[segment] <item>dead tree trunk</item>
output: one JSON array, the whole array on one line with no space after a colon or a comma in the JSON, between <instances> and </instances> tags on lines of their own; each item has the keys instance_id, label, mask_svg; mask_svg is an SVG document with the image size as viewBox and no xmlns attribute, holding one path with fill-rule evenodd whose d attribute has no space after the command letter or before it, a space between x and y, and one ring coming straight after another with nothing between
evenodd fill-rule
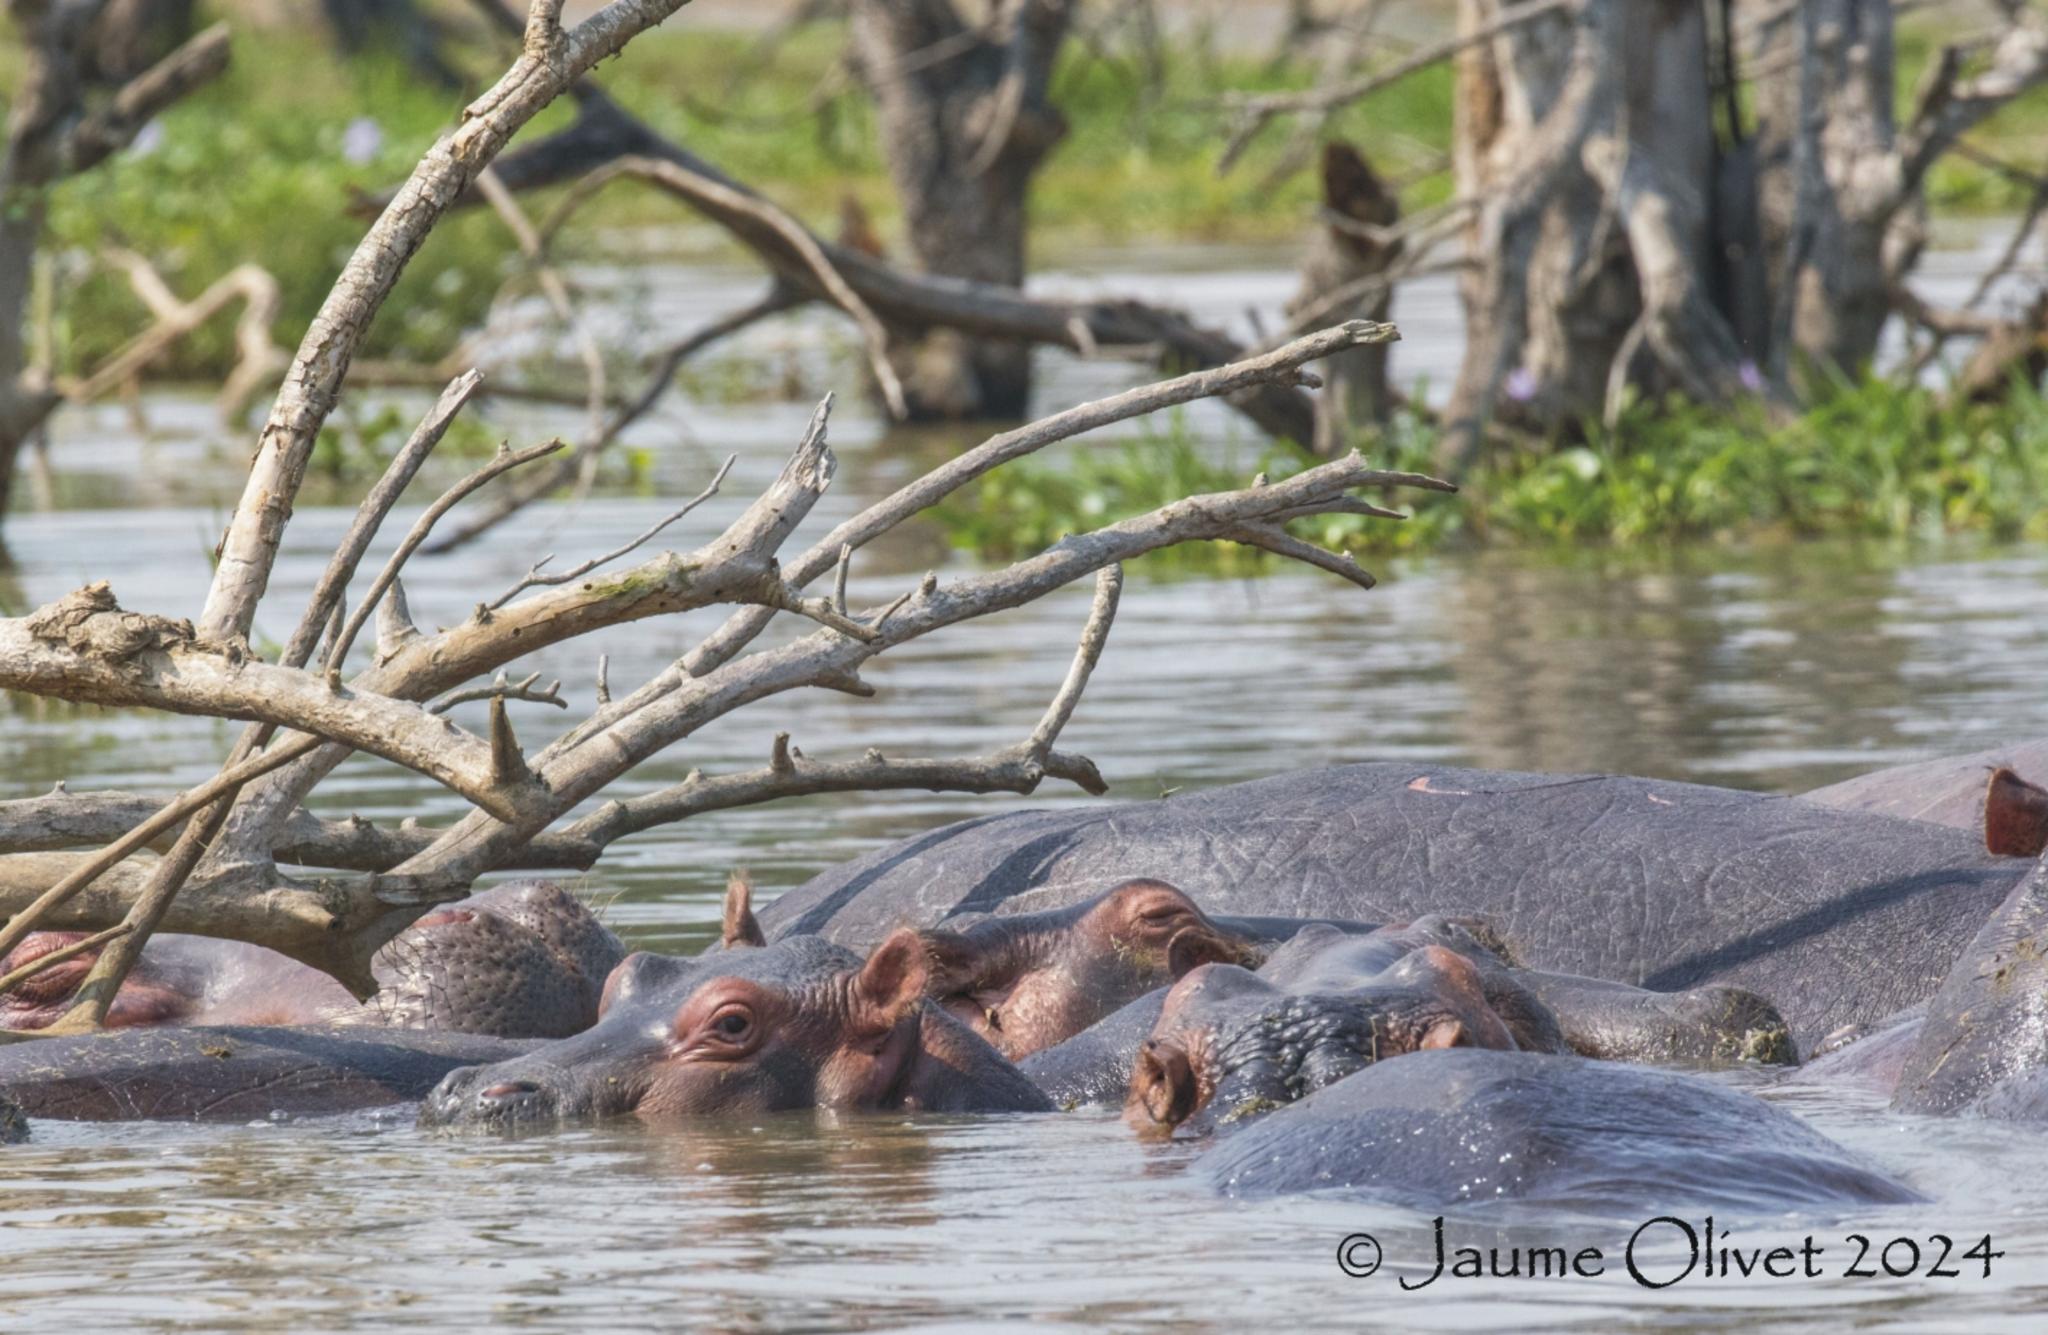
<instances>
[{"instance_id":1,"label":"dead tree trunk","mask_svg":"<svg viewBox=\"0 0 2048 1335\"><path fill-rule=\"evenodd\" d=\"M219 25L178 45L174 25L190 6L134 2L109 7L105 0L13 0L10 10L27 54L20 85L9 116L4 154L0 156L0 522L5 520L17 455L59 401L56 392L30 369L24 323L50 187L64 177L90 168L125 145L157 112L225 69L228 54L227 29ZM150 55L164 45L176 48L154 60Z\"/></svg>"},{"instance_id":2,"label":"dead tree trunk","mask_svg":"<svg viewBox=\"0 0 2048 1335\"><path fill-rule=\"evenodd\" d=\"M1715 190L1720 165L1714 130L1709 28L1701 0L1588 0L1574 13L1543 13L1464 51L1460 58L1454 164L1460 192L1478 203L1466 234L1467 353L1454 389L1441 461L1448 469L1468 466L1492 420L1548 434L1613 410L1623 388L1655 392L1676 388L1713 403L1755 392L1784 397L1759 371L1728 315L1724 255L1717 230L1726 220ZM1469 30L1502 23L1498 0L1464 0L1460 22Z\"/></svg>"},{"instance_id":3,"label":"dead tree trunk","mask_svg":"<svg viewBox=\"0 0 2048 1335\"><path fill-rule=\"evenodd\" d=\"M885 157L906 218L908 243L917 267L925 273L1021 288L1026 272L1026 224L1031 181L1043 157L1065 135L1066 122L1048 98L1049 77L1071 19L1071 0L1001 0L989 25L968 23L949 0L855 0L851 7L853 49L862 78L875 99ZM1030 346L1025 343L935 331L906 343L897 363L913 418L1016 417L1025 413L1031 384Z\"/></svg>"},{"instance_id":4,"label":"dead tree trunk","mask_svg":"<svg viewBox=\"0 0 2048 1335\"><path fill-rule=\"evenodd\" d=\"M1317 313L1318 318L1365 318L1380 322L1389 320L1392 302L1392 282L1376 282L1402 254L1402 240L1393 228L1400 218L1397 198L1353 145L1336 140L1324 146L1321 169L1325 217L1313 234L1302 266L1301 286L1287 309L1291 317L1323 302L1339 291L1358 291L1359 298ZM1385 423L1393 406L1388 380L1388 345L1375 343L1331 358L1324 366L1324 388L1318 395L1313 450L1320 457L1331 457L1348 447L1354 427Z\"/></svg>"},{"instance_id":5,"label":"dead tree trunk","mask_svg":"<svg viewBox=\"0 0 2048 1335\"><path fill-rule=\"evenodd\" d=\"M2014 97L2048 78L2048 19L2034 6L2009 6L2005 27L1982 38L1944 48L1928 66L1903 124L1894 113L1895 52L1891 0L1805 0L1793 11L1758 4L1741 7L1766 11L1754 19L1762 235L1772 293L1774 357L1778 363L1854 372L1869 362L1923 242L1922 188L1928 169L1967 132Z\"/></svg>"}]
</instances>

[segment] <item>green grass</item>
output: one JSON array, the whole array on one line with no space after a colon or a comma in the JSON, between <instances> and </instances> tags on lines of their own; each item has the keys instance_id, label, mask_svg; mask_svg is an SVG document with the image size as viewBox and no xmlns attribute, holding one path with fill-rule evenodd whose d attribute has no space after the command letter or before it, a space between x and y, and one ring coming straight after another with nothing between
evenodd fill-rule
<instances>
[{"instance_id":1,"label":"green grass","mask_svg":"<svg viewBox=\"0 0 2048 1335\"><path fill-rule=\"evenodd\" d=\"M58 258L57 344L62 371L87 368L142 327L146 316L120 276L96 271L92 258L109 239L129 244L159 264L176 289L188 296L245 259L272 271L285 288L279 342L294 346L366 224L346 212L352 191L392 186L459 113L463 97L425 87L380 56L344 60L313 29L237 31L230 73L170 111L155 152L126 154L56 188L49 253ZM1272 67L1262 50L1209 57L1184 48L1170 53L1163 85L1151 94L1127 60L1095 55L1070 41L1053 90L1072 130L1045 165L1033 198L1033 239L1041 258L1077 244L1164 241L1288 242L1299 236L1315 205L1313 172L1268 180L1289 129L1270 128L1229 176L1216 175L1224 93L1305 86L1307 69ZM857 198L890 234L897 218L866 98L837 74L845 34L834 25L808 29L747 78L754 36L677 24L647 35L599 72L608 89L650 122L828 230L842 198ZM518 263L502 226L481 211L452 218L431 236L370 333L366 355L434 358L482 318L492 296ZM1452 71L1442 65L1402 81L1335 118L1329 132L1363 141L1417 209L1446 196L1447 176L1425 170L1448 148ZM604 249L608 228L670 227L692 221L671 201L644 187L621 185L564 241L573 255ZM2023 204L2021 186L1954 157L1937 169L1931 192L1942 209L2013 210ZM2048 93L2032 94L1972 137L2000 152L2032 162ZM223 372L231 348L226 318L180 345L160 373L211 378ZM346 126L368 114L384 133L375 161L350 165L340 152ZM1900 83L1904 98L1932 48L1919 28L1901 38ZM11 39L0 44L0 87L15 87L20 53ZM481 79L499 67L481 48L454 49ZM547 110L527 133L545 133L570 115L564 105ZM704 245L703 232L668 233Z\"/></svg>"},{"instance_id":2,"label":"green grass","mask_svg":"<svg viewBox=\"0 0 2048 1335\"><path fill-rule=\"evenodd\" d=\"M1488 545L1622 545L1835 535L1912 541L1967 533L2003 540L2048 538L2048 397L2022 386L2000 405L1956 405L1934 390L1874 380L1841 386L1795 421L1773 427L1752 414L1724 415L1679 402L1633 405L1612 430L1592 425L1583 443L1556 452L1499 454L1471 476L1459 495L1400 492L1390 502L1413 515L1403 523L1342 515L1295 522L1290 530L1327 546L1363 554ZM999 558L1037 551L1070 532L1137 514L1191 494L1241 488L1262 468L1277 479L1301 468L1292 455L1215 459L1176 425L1111 449L1075 449L1061 462L1026 461L1000 471L942 510L941 521L954 543ZM1430 471L1434 432L1408 418L1365 447L1367 456L1398 468ZM1161 555L1208 570L1255 570L1274 558L1246 548L1220 544Z\"/></svg>"}]
</instances>

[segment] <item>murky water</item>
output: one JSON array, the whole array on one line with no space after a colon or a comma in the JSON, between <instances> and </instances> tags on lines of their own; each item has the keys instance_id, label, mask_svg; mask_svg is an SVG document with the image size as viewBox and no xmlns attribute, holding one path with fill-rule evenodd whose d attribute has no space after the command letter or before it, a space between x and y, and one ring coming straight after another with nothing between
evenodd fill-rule
<instances>
[{"instance_id":1,"label":"murky water","mask_svg":"<svg viewBox=\"0 0 2048 1335\"><path fill-rule=\"evenodd\" d=\"M1721 1221L1749 1244L1817 1237L1839 1277L1847 1234L1991 1236L2003 1256L1988 1279L1688 1280L1654 1292L1631 1282L1618 1261L1634 1220L1517 1219L1508 1237L1604 1249L1613 1262L1599 1279L1444 1282L1409 1295L1394 1280L1428 1274L1429 1221L1401 1211L1324 1200L1224 1206L1180 1175L1186 1152L1139 1147L1113 1119L1088 1115L975 1121L784 1117L709 1133L610 1128L515 1141L427 1137L404 1116L227 1128L39 1124L35 1142L0 1153L0 1328L301 1329L460 1325L559 1329L960 1326L1025 1316L1053 1326L1574 1328L1634 1321L1667 1327L1885 1324L1981 1331L2048 1301L2048 1222L2036 1132L1894 1117L1853 1096L1788 1095L1798 1111L1937 1199L1933 1205L1848 1219ZM1450 557L1392 565L1371 594L1310 573L1237 582L1133 572L1108 654L1062 744L1095 756L1123 800L1344 760L1405 757L1548 770L1614 769L1790 792L1886 763L2048 730L2048 551L1799 545L1622 557L1599 553ZM193 610L208 579L204 555L237 491L243 437L224 438L201 398L150 397L144 435L120 407L72 415L6 536L19 568L0 582L0 602L15 612L102 577L134 608ZM892 652L869 673L880 696L794 695L715 726L631 776L628 792L759 762L779 729L813 755L978 753L1024 737L1064 671L1088 598L1081 590ZM1028 800L888 793L719 813L617 845L587 884L637 945L686 952L706 941L727 868L745 861L770 892L886 840ZM621 541L697 489L728 450L740 459L723 497L678 526L677 546L699 541L775 474L809 410L796 402L725 405L679 397L630 441L651 451L647 489L554 507L451 558L416 561L406 577L417 617L448 622L516 580L540 551L572 559ZM235 725L0 702L0 797L70 787L164 790L211 773ZM889 437L849 394L833 425L840 481L806 532L824 527L959 445L958 436ZM710 615L627 627L536 660L586 710L597 652L609 652L615 688L653 673L716 622ZM1269 256L1168 256L1175 298L1220 321L1288 290ZM355 761L322 790L326 810L434 822L460 809L447 793L374 762ZM347 517L308 492L259 630L280 637ZM759 280L744 271L673 270L620 311L658 310L665 333L746 298ZM842 336L827 323L795 318L750 333L739 354L822 387ZM924 532L871 548L854 564L854 596L885 599L928 570L970 568ZM1457 336L1449 289L1425 284L1403 296L1407 373L1444 361ZM1048 409L1129 382L1125 369L1046 359ZM1361 1229L1379 1236L1389 1269L1354 1281L1336 1268L1337 1241ZM575 426L575 413L493 408L493 423L522 440ZM1258 451L1224 411L1198 406L1189 419L1222 450ZM1652 1278L1684 1263L1667 1228L1637 1253ZM1503 1220L1452 1219L1453 1244L1492 1245ZM519 719L529 751L565 724L531 710ZM1047 280L1137 291L1129 272ZM1048 788L1029 805L1092 800Z\"/></svg>"}]
</instances>

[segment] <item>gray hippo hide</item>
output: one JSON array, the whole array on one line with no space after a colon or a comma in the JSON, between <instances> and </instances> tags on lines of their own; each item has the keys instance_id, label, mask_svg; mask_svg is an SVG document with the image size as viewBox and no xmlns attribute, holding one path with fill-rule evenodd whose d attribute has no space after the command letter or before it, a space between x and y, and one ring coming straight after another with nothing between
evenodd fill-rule
<instances>
[{"instance_id":1,"label":"gray hippo hide","mask_svg":"<svg viewBox=\"0 0 2048 1335\"><path fill-rule=\"evenodd\" d=\"M0 1047L0 1109L11 1100L32 1117L84 1121L156 1120L241 1122L275 1113L319 1116L419 1100L454 1068L515 1057L537 1046L534 1041L440 1032L272 1026L176 1027L130 1028L73 1037L39 1039Z\"/></svg>"},{"instance_id":2,"label":"gray hippo hide","mask_svg":"<svg viewBox=\"0 0 2048 1335\"><path fill-rule=\"evenodd\" d=\"M1694 1076L1574 1057L1464 1048L1418 1053L1370 1066L1231 1135L1196 1160L1194 1175L1225 1196L1255 1198L1315 1191L1357 1196L1428 1210L1496 1206L1512 1202L1628 1216L1692 1209L1759 1216L1853 1205L1909 1203L1923 1198L1793 1116L1749 1094Z\"/></svg>"},{"instance_id":3,"label":"gray hippo hide","mask_svg":"<svg viewBox=\"0 0 2048 1335\"><path fill-rule=\"evenodd\" d=\"M2002 794L2021 809L2016 814L2034 837L2039 839L2039 790L2033 782L2048 774L2048 738L2014 743L1982 751L1883 768L1805 793L1801 799L1837 809L1869 812L1995 834L1986 828L1987 792ZM2038 846L2001 849L2032 857L2042 851ZM1994 774L2014 776L2011 786L1993 782ZM1995 837L1991 847L2001 847Z\"/></svg>"},{"instance_id":4,"label":"gray hippo hide","mask_svg":"<svg viewBox=\"0 0 2048 1335\"><path fill-rule=\"evenodd\" d=\"M900 925L933 926L960 915L1021 913L1073 904L1129 877L1155 877L1178 886L1211 914L1274 914L1397 923L1435 912L1488 920L1521 966L1671 991L1719 983L1748 988L1778 1005L1801 1052L1838 1026L1873 1023L1930 997L1964 947L2032 864L1986 853L1977 835L1921 822L1830 809L1807 801L1660 780L1490 772L1391 762L1300 772L1161 801L1006 814L963 822L905 840L823 873L770 904L759 918L771 938L809 932L863 950Z\"/></svg>"}]
</instances>

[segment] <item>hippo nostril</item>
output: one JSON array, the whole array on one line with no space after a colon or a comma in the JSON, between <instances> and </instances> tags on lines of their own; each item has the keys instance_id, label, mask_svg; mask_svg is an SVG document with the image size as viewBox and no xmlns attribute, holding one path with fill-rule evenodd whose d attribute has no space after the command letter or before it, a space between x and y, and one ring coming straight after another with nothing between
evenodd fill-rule
<instances>
[{"instance_id":1,"label":"hippo nostril","mask_svg":"<svg viewBox=\"0 0 2048 1335\"><path fill-rule=\"evenodd\" d=\"M538 1093L538 1086L532 1082L515 1080L499 1082L481 1091L479 1095L480 1100L493 1101L509 1100L525 1095Z\"/></svg>"}]
</instances>

